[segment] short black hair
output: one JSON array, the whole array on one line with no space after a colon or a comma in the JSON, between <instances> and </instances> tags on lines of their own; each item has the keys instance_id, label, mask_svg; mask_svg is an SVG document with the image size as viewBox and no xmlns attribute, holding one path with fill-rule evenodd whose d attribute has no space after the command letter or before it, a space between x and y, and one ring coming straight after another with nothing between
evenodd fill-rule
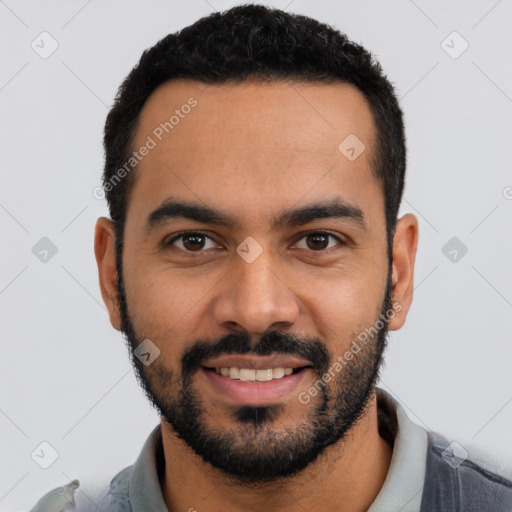
<instances>
[{"instance_id":1,"label":"short black hair","mask_svg":"<svg viewBox=\"0 0 512 512\"><path fill-rule=\"evenodd\" d=\"M369 104L377 130L377 142L371 153L370 161L374 175L383 183L389 261L392 256L392 242L404 186L406 162L406 151L403 118L393 86L371 53L336 29L311 18L253 4L244 4L225 11L212 13L180 31L168 35L143 52L139 62L122 82L106 121L104 135L105 161L103 183L111 217L114 222L116 254L122 253L124 225L128 201L135 180L135 169L120 180L117 173L133 155L132 145L138 124L139 115L148 97L163 83L177 79L190 79L209 85L237 83L254 79L267 82L288 80L305 83L350 83L357 87L364 95Z\"/></svg>"}]
</instances>

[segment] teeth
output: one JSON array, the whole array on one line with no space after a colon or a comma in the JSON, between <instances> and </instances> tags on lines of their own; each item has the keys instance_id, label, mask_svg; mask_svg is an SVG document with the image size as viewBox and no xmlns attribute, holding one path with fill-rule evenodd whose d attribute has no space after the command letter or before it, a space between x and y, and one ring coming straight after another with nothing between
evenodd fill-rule
<instances>
[{"instance_id":1,"label":"teeth","mask_svg":"<svg viewBox=\"0 0 512 512\"><path fill-rule=\"evenodd\" d=\"M234 367L224 367L222 368L215 368L216 373L235 380L248 381L256 381L263 382L281 378L289 375L293 373L293 368L284 368L282 367L258 370Z\"/></svg>"},{"instance_id":2,"label":"teeth","mask_svg":"<svg viewBox=\"0 0 512 512\"><path fill-rule=\"evenodd\" d=\"M249 369L241 368L239 372L239 379L243 381L255 381L256 372L257 371L253 369Z\"/></svg>"},{"instance_id":3,"label":"teeth","mask_svg":"<svg viewBox=\"0 0 512 512\"><path fill-rule=\"evenodd\" d=\"M256 370L256 374L255 377L257 381L267 381L272 380L273 376L273 370L271 369L268 369L264 370Z\"/></svg>"},{"instance_id":4,"label":"teeth","mask_svg":"<svg viewBox=\"0 0 512 512\"><path fill-rule=\"evenodd\" d=\"M285 369L281 367L282 368L273 368L272 370L272 374L273 378L280 378L284 377L285 373Z\"/></svg>"}]
</instances>

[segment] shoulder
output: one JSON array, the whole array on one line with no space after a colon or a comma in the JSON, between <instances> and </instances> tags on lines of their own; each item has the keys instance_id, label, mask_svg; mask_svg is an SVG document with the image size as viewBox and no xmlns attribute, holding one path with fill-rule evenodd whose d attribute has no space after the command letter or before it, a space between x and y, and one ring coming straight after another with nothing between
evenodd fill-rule
<instances>
[{"instance_id":1,"label":"shoulder","mask_svg":"<svg viewBox=\"0 0 512 512\"><path fill-rule=\"evenodd\" d=\"M512 481L491 471L472 459L468 452L458 442L448 442L442 435L429 431L425 479L423 493L422 506L421 510L434 510L439 511L450 510L491 510L495 512L512 512Z\"/></svg>"},{"instance_id":2,"label":"shoulder","mask_svg":"<svg viewBox=\"0 0 512 512\"><path fill-rule=\"evenodd\" d=\"M132 465L118 472L109 482L98 482L81 485L80 480L76 479L62 486L53 489L40 498L29 512L96 512L100 510L107 512L114 510L121 510L125 512L131 512L128 493L130 480L134 466Z\"/></svg>"}]
</instances>

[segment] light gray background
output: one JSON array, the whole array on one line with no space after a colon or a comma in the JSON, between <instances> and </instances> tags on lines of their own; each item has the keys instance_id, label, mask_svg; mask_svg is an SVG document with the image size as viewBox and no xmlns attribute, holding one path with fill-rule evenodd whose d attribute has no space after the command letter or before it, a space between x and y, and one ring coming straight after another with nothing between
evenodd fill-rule
<instances>
[{"instance_id":1,"label":"light gray background","mask_svg":"<svg viewBox=\"0 0 512 512\"><path fill-rule=\"evenodd\" d=\"M0 307L2 331L0 366L0 511L28 509L46 492L77 477L82 483L108 481L120 470L134 462L150 430L160 421L137 384L121 335L111 327L100 294L92 244L96 217L107 214L106 203L93 197L92 190L100 184L103 161L101 142L104 121L118 86L146 48L215 9L224 10L237 2L216 0L179 2L89 1L34 2L0 0L0 125L1 155L0 222L2 237L0 276ZM399 399L415 422L459 441L471 454L484 453L495 468L510 470L512 450L512 345L512 190L511 155L512 73L510 67L512 43L512 1L318 1L285 0L266 3L330 23L373 52L396 87L405 116L408 145L408 179L401 213L416 213L420 224L415 297L405 328L392 334L381 385ZM43 30L49 32L60 46L48 59L42 59L30 46ZM43 440L49 442L60 455L48 469L42 469L30 456ZM456 30L470 45L456 60L447 54L441 43ZM44 236L57 246L58 253L44 264L32 252L32 247ZM466 245L469 251L454 264L441 250L454 235ZM446 42L456 52L462 41Z\"/></svg>"}]
</instances>

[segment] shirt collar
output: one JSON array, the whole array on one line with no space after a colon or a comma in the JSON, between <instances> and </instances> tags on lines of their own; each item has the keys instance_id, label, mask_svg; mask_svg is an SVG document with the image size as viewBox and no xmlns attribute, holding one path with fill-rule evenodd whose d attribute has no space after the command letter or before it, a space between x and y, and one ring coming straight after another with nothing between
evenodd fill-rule
<instances>
[{"instance_id":1,"label":"shirt collar","mask_svg":"<svg viewBox=\"0 0 512 512\"><path fill-rule=\"evenodd\" d=\"M385 482L376 498L367 512L420 512L422 493L425 474L428 442L427 431L410 420L402 406L388 393L382 389L377 388L377 399L379 414L379 426L394 438L392 459ZM389 431L394 428L386 425L395 425L396 432ZM393 414L396 418L396 422L393 421Z\"/></svg>"},{"instance_id":2,"label":"shirt collar","mask_svg":"<svg viewBox=\"0 0 512 512\"><path fill-rule=\"evenodd\" d=\"M428 440L426 431L409 419L402 406L387 392L378 387L377 398L379 417L379 431L384 438L393 444L393 452L390 466L384 485L367 512L420 512ZM168 512L161 490L160 479L164 466L161 426L159 423L149 435L131 472L129 487L130 502L133 512L143 512L149 510L157 512Z\"/></svg>"},{"instance_id":3,"label":"shirt collar","mask_svg":"<svg viewBox=\"0 0 512 512\"><path fill-rule=\"evenodd\" d=\"M133 467L129 487L130 502L132 507L132 512L144 512L148 510L156 512L169 512L163 498L160 482L160 475L163 470L164 464L164 459L162 439L161 424L158 424L152 431L146 441Z\"/></svg>"}]
</instances>

